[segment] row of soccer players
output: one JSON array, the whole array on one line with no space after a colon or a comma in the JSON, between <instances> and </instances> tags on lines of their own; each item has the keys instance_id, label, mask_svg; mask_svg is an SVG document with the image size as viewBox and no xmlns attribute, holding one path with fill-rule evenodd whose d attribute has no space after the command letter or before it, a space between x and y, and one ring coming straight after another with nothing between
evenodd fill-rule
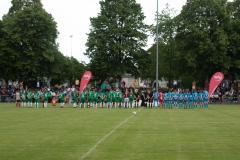
<instances>
[{"instance_id":1,"label":"row of soccer players","mask_svg":"<svg viewBox=\"0 0 240 160\"><path fill-rule=\"evenodd\" d=\"M153 106L157 106L167 108L186 108L184 109L190 108L195 109L199 107L200 108L208 108L208 91L206 90L197 92L197 91L192 92L186 91L183 93L181 89L179 92L173 91L175 92L168 92L162 93L164 92L159 92L159 93L155 91L153 93Z\"/></svg>"},{"instance_id":2,"label":"row of soccer players","mask_svg":"<svg viewBox=\"0 0 240 160\"><path fill-rule=\"evenodd\" d=\"M99 102L101 107L116 108L122 108L120 107L130 108L137 107L138 109L139 103L139 95L137 90L136 90L133 92L132 90L128 91L128 90L124 93L123 93L118 89L115 90L117 91L112 90L108 92L96 92L91 90L87 92L82 92L80 95L80 100L79 98L80 106L78 107L85 108L87 104L87 107L97 107L97 103ZM74 99L74 103L73 107L77 107L77 99L72 98Z\"/></svg>"}]
</instances>

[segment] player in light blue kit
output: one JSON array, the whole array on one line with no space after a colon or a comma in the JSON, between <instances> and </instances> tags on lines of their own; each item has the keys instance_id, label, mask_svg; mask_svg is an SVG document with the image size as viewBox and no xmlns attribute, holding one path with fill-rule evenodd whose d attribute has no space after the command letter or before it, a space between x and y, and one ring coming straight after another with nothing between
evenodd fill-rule
<instances>
[{"instance_id":1,"label":"player in light blue kit","mask_svg":"<svg viewBox=\"0 0 240 160\"><path fill-rule=\"evenodd\" d=\"M203 96L204 108L207 109L208 109L208 91L206 89L203 91L203 95L205 96Z\"/></svg>"},{"instance_id":2,"label":"player in light blue kit","mask_svg":"<svg viewBox=\"0 0 240 160\"><path fill-rule=\"evenodd\" d=\"M188 105L188 91L186 89L185 92L183 95L184 97L183 96L184 100L184 109L187 109Z\"/></svg>"},{"instance_id":3,"label":"player in light blue kit","mask_svg":"<svg viewBox=\"0 0 240 160\"><path fill-rule=\"evenodd\" d=\"M164 94L164 107L165 109L168 108L168 102L169 104L168 99L168 94L167 89Z\"/></svg>"},{"instance_id":4,"label":"player in light blue kit","mask_svg":"<svg viewBox=\"0 0 240 160\"><path fill-rule=\"evenodd\" d=\"M179 103L179 108L182 109L183 108L184 96L182 92L182 90L180 90L179 95L178 101Z\"/></svg>"},{"instance_id":5,"label":"player in light blue kit","mask_svg":"<svg viewBox=\"0 0 240 160\"><path fill-rule=\"evenodd\" d=\"M157 92L154 88L153 93L153 107L158 107L159 104L157 103L159 102L158 99L158 90Z\"/></svg>"},{"instance_id":6,"label":"player in light blue kit","mask_svg":"<svg viewBox=\"0 0 240 160\"><path fill-rule=\"evenodd\" d=\"M172 96L173 96L173 100L174 106L172 107L177 108L178 107L179 99L179 93L176 91L175 91Z\"/></svg>"},{"instance_id":7,"label":"player in light blue kit","mask_svg":"<svg viewBox=\"0 0 240 160\"><path fill-rule=\"evenodd\" d=\"M169 90L168 95L168 99L169 103L168 104L169 108L172 108L173 99L171 90Z\"/></svg>"},{"instance_id":8,"label":"player in light blue kit","mask_svg":"<svg viewBox=\"0 0 240 160\"><path fill-rule=\"evenodd\" d=\"M194 90L193 94L192 92L193 100L193 108L196 109L197 109L198 105L197 107L198 99L198 94L196 90Z\"/></svg>"},{"instance_id":9,"label":"player in light blue kit","mask_svg":"<svg viewBox=\"0 0 240 160\"><path fill-rule=\"evenodd\" d=\"M189 92L188 95L189 109L191 109L189 108L193 109L193 104L194 106L193 101L194 101L192 93Z\"/></svg>"},{"instance_id":10,"label":"player in light blue kit","mask_svg":"<svg viewBox=\"0 0 240 160\"><path fill-rule=\"evenodd\" d=\"M202 89L198 94L198 100L199 108L202 109L203 107L203 100L204 94L203 96Z\"/></svg>"}]
</instances>

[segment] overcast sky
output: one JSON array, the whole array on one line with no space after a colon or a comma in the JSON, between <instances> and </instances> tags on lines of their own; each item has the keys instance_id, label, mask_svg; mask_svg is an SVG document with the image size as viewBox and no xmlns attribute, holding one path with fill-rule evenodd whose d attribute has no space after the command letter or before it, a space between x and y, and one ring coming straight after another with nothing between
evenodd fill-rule
<instances>
[{"instance_id":1,"label":"overcast sky","mask_svg":"<svg viewBox=\"0 0 240 160\"><path fill-rule=\"evenodd\" d=\"M43 6L48 13L52 14L58 26L59 36L57 40L59 44L59 49L64 55L71 56L71 48L72 50L72 56L81 61L89 62L89 59L83 55L86 49L85 44L87 40L87 36L86 33L89 33L90 22L89 17L96 17L100 10L99 0L41 0ZM155 24L154 18L157 8L157 0L135 0L141 4L143 13L146 17L144 21L147 24ZM159 12L164 8L166 3L167 3L173 8L177 10L178 14L181 10L182 6L186 3L186 0L158 0L159 4ZM1 0L0 7L0 19L2 19L2 16L7 13L11 5L11 0ZM150 37L148 40L148 47L150 47L153 42L153 38ZM69 36L72 35L72 38Z\"/></svg>"}]
</instances>

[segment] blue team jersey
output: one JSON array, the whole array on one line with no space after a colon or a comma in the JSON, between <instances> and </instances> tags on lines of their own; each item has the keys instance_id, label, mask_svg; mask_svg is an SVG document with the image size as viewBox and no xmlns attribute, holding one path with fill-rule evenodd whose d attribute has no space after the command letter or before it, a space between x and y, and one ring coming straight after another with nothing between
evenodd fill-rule
<instances>
[{"instance_id":1,"label":"blue team jersey","mask_svg":"<svg viewBox=\"0 0 240 160\"><path fill-rule=\"evenodd\" d=\"M193 95L189 92L187 94L188 98L191 96L189 95Z\"/></svg>"},{"instance_id":2,"label":"blue team jersey","mask_svg":"<svg viewBox=\"0 0 240 160\"><path fill-rule=\"evenodd\" d=\"M204 101L208 101L208 91L204 90L203 93L203 97Z\"/></svg>"},{"instance_id":3,"label":"blue team jersey","mask_svg":"<svg viewBox=\"0 0 240 160\"><path fill-rule=\"evenodd\" d=\"M190 102L194 101L193 100L193 95L189 93L188 100Z\"/></svg>"},{"instance_id":4,"label":"blue team jersey","mask_svg":"<svg viewBox=\"0 0 240 160\"><path fill-rule=\"evenodd\" d=\"M199 93L198 96L200 101L203 101L203 93Z\"/></svg>"},{"instance_id":5,"label":"blue team jersey","mask_svg":"<svg viewBox=\"0 0 240 160\"><path fill-rule=\"evenodd\" d=\"M179 97L179 93L177 91L173 96L173 97L176 101Z\"/></svg>"},{"instance_id":6,"label":"blue team jersey","mask_svg":"<svg viewBox=\"0 0 240 160\"><path fill-rule=\"evenodd\" d=\"M204 90L203 93L204 95L208 97L208 91Z\"/></svg>"},{"instance_id":7,"label":"blue team jersey","mask_svg":"<svg viewBox=\"0 0 240 160\"><path fill-rule=\"evenodd\" d=\"M179 102L182 102L184 98L184 95L183 94L179 94Z\"/></svg>"},{"instance_id":8,"label":"blue team jersey","mask_svg":"<svg viewBox=\"0 0 240 160\"><path fill-rule=\"evenodd\" d=\"M186 93L188 92L184 93L184 100L188 100L188 93Z\"/></svg>"},{"instance_id":9,"label":"blue team jersey","mask_svg":"<svg viewBox=\"0 0 240 160\"><path fill-rule=\"evenodd\" d=\"M171 97L172 95L172 99L175 99L175 92L172 92Z\"/></svg>"},{"instance_id":10,"label":"blue team jersey","mask_svg":"<svg viewBox=\"0 0 240 160\"><path fill-rule=\"evenodd\" d=\"M157 100L158 98L158 92L154 92L153 95L154 99Z\"/></svg>"},{"instance_id":11,"label":"blue team jersey","mask_svg":"<svg viewBox=\"0 0 240 160\"><path fill-rule=\"evenodd\" d=\"M168 92L168 99L171 100L172 100L172 92Z\"/></svg>"},{"instance_id":12,"label":"blue team jersey","mask_svg":"<svg viewBox=\"0 0 240 160\"><path fill-rule=\"evenodd\" d=\"M198 99L198 94L199 93L195 92L191 95L193 95L193 98L196 102Z\"/></svg>"},{"instance_id":13,"label":"blue team jersey","mask_svg":"<svg viewBox=\"0 0 240 160\"><path fill-rule=\"evenodd\" d=\"M178 99L179 97L179 93L177 91L174 96L175 99Z\"/></svg>"},{"instance_id":14,"label":"blue team jersey","mask_svg":"<svg viewBox=\"0 0 240 160\"><path fill-rule=\"evenodd\" d=\"M168 93L164 93L164 101L167 101L168 99Z\"/></svg>"}]
</instances>

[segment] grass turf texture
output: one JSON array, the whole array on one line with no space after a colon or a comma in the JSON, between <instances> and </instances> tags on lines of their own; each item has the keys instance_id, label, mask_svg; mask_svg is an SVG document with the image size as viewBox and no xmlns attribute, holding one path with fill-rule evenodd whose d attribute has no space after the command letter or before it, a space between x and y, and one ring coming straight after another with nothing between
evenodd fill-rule
<instances>
[{"instance_id":1,"label":"grass turf texture","mask_svg":"<svg viewBox=\"0 0 240 160\"><path fill-rule=\"evenodd\" d=\"M123 160L140 159L180 159L185 160L200 159L209 159L224 160L228 159L235 160L240 159L239 147L240 145L240 106L236 105L210 105L209 109L195 109L142 109L125 123L123 124L97 146L85 159L89 160L93 159L104 160L108 159L113 160L119 159ZM95 109L65 108L52 108L50 104L48 108L16 108L14 103L0 103L0 160L25 160L29 159L34 160L78 160L85 154L100 140L117 126L128 118L132 116L132 112L138 109L105 109L99 108Z\"/></svg>"}]
</instances>

